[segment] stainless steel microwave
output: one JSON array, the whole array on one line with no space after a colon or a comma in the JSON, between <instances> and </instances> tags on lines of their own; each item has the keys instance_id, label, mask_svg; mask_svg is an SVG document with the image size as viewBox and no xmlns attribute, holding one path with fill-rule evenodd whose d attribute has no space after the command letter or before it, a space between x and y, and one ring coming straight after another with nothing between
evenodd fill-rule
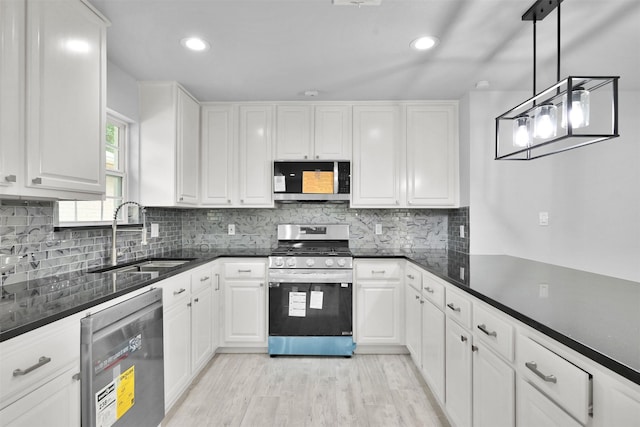
<instances>
[{"instance_id":1,"label":"stainless steel microwave","mask_svg":"<svg viewBox=\"0 0 640 427\"><path fill-rule=\"evenodd\" d=\"M273 171L273 195L275 201L319 201L350 200L351 184L351 166L349 161L297 161L275 161Z\"/></svg>"}]
</instances>

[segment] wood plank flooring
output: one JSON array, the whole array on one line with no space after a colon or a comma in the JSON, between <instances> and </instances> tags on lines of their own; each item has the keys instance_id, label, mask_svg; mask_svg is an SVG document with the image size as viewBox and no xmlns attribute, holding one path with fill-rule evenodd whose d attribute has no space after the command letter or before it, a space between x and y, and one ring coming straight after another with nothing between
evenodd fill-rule
<instances>
[{"instance_id":1,"label":"wood plank flooring","mask_svg":"<svg viewBox=\"0 0 640 427\"><path fill-rule=\"evenodd\" d=\"M210 426L410 426L449 427L447 420L408 355L355 355L351 358L331 357L281 357L271 358L266 354L218 354L208 365L198 379L172 409L162 423L163 427Z\"/></svg>"}]
</instances>

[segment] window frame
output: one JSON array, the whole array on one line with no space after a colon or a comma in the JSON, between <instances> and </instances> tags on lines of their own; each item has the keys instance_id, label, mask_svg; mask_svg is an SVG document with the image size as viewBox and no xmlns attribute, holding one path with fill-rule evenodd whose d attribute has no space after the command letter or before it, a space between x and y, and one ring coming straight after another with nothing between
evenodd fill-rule
<instances>
[{"instance_id":1,"label":"window frame","mask_svg":"<svg viewBox=\"0 0 640 427\"><path fill-rule=\"evenodd\" d=\"M111 226L113 222L113 217L106 217L104 209L106 200L115 200L114 206L118 206L121 203L127 200L129 173L129 158L128 154L130 139L130 133L134 121L112 110L107 109L105 124L104 140L105 168L104 179L106 184L108 177L115 177L121 179L121 195L118 197L110 197L106 195L100 200L100 212L101 220L88 220L86 221L78 220L78 205L86 201L64 201L64 203L73 203L74 215L75 221L60 221L59 214L60 202L56 203L55 216L56 229L89 227L90 228ZM110 124L117 126L120 130L118 133L118 144L117 148L118 156L118 169L108 169L106 165L106 159L108 143L107 142L107 128ZM119 213L118 224L129 224L129 206L125 206Z\"/></svg>"}]
</instances>

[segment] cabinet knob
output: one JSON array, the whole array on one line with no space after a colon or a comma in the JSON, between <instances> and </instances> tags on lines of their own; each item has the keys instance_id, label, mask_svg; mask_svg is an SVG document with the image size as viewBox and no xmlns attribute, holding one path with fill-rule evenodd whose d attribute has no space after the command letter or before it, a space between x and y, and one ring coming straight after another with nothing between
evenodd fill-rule
<instances>
[{"instance_id":1,"label":"cabinet knob","mask_svg":"<svg viewBox=\"0 0 640 427\"><path fill-rule=\"evenodd\" d=\"M424 304L425 301L424 300L420 300L420 304Z\"/></svg>"},{"instance_id":2,"label":"cabinet knob","mask_svg":"<svg viewBox=\"0 0 640 427\"><path fill-rule=\"evenodd\" d=\"M243 198L242 200L241 198L240 203L243 204L244 202Z\"/></svg>"},{"instance_id":3,"label":"cabinet knob","mask_svg":"<svg viewBox=\"0 0 640 427\"><path fill-rule=\"evenodd\" d=\"M194 300L195 303L199 302L199 300L200 299L196 298Z\"/></svg>"},{"instance_id":4,"label":"cabinet knob","mask_svg":"<svg viewBox=\"0 0 640 427\"><path fill-rule=\"evenodd\" d=\"M5 176L5 181L8 182L16 182L16 175L7 175L9 176Z\"/></svg>"},{"instance_id":5,"label":"cabinet knob","mask_svg":"<svg viewBox=\"0 0 640 427\"><path fill-rule=\"evenodd\" d=\"M180 197L179 200L182 201L184 200L184 197Z\"/></svg>"},{"instance_id":6,"label":"cabinet knob","mask_svg":"<svg viewBox=\"0 0 640 427\"><path fill-rule=\"evenodd\" d=\"M192 305L192 304L190 301L188 304L187 302L187 307L191 307Z\"/></svg>"},{"instance_id":7,"label":"cabinet knob","mask_svg":"<svg viewBox=\"0 0 640 427\"><path fill-rule=\"evenodd\" d=\"M466 337L463 335L461 335L460 338L462 342L466 342L468 340L467 337Z\"/></svg>"},{"instance_id":8,"label":"cabinet knob","mask_svg":"<svg viewBox=\"0 0 640 427\"><path fill-rule=\"evenodd\" d=\"M478 347L474 345L472 345L471 350L472 348L472 352L476 352L478 351Z\"/></svg>"},{"instance_id":9,"label":"cabinet knob","mask_svg":"<svg viewBox=\"0 0 640 427\"><path fill-rule=\"evenodd\" d=\"M306 155L304 155L304 159L307 159L309 157Z\"/></svg>"},{"instance_id":10,"label":"cabinet knob","mask_svg":"<svg viewBox=\"0 0 640 427\"><path fill-rule=\"evenodd\" d=\"M420 299L420 298L417 294L415 297L416 300Z\"/></svg>"},{"instance_id":11,"label":"cabinet knob","mask_svg":"<svg viewBox=\"0 0 640 427\"><path fill-rule=\"evenodd\" d=\"M231 204L231 200L229 198L227 201L227 204Z\"/></svg>"},{"instance_id":12,"label":"cabinet knob","mask_svg":"<svg viewBox=\"0 0 640 427\"><path fill-rule=\"evenodd\" d=\"M264 287L264 283L260 283L259 285L260 287Z\"/></svg>"},{"instance_id":13,"label":"cabinet knob","mask_svg":"<svg viewBox=\"0 0 640 427\"><path fill-rule=\"evenodd\" d=\"M412 280L415 279L415 276L414 276L410 274L408 274L407 277Z\"/></svg>"},{"instance_id":14,"label":"cabinet knob","mask_svg":"<svg viewBox=\"0 0 640 427\"><path fill-rule=\"evenodd\" d=\"M315 158L318 159L321 157L318 155L316 155Z\"/></svg>"},{"instance_id":15,"label":"cabinet knob","mask_svg":"<svg viewBox=\"0 0 640 427\"><path fill-rule=\"evenodd\" d=\"M35 184L42 184L42 178L38 177L33 179L32 178L32 183Z\"/></svg>"}]
</instances>

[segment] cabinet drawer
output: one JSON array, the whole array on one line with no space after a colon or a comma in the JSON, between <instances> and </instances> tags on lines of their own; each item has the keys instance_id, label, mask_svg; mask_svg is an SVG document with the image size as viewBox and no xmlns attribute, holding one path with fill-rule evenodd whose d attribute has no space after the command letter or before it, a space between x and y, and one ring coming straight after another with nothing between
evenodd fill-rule
<instances>
[{"instance_id":1,"label":"cabinet drawer","mask_svg":"<svg viewBox=\"0 0 640 427\"><path fill-rule=\"evenodd\" d=\"M158 283L163 292L163 305L167 308L181 301L190 297L190 293L191 277L190 273L186 272L166 279Z\"/></svg>"},{"instance_id":2,"label":"cabinet drawer","mask_svg":"<svg viewBox=\"0 0 640 427\"><path fill-rule=\"evenodd\" d=\"M375 261L361 261L356 263L355 267L356 279L370 279L387 280L391 279L395 280L399 280L401 276L401 270L400 263L396 261L390 261L379 260Z\"/></svg>"},{"instance_id":3,"label":"cabinet drawer","mask_svg":"<svg viewBox=\"0 0 640 427\"><path fill-rule=\"evenodd\" d=\"M431 302L439 308L442 309L444 308L445 298L445 288L444 284L443 284L427 274L423 274L423 282L422 295Z\"/></svg>"},{"instance_id":4,"label":"cabinet drawer","mask_svg":"<svg viewBox=\"0 0 640 427\"><path fill-rule=\"evenodd\" d=\"M208 267L204 267L193 270L191 274L191 292L196 293L205 288L213 283L213 275L211 269Z\"/></svg>"},{"instance_id":5,"label":"cabinet drawer","mask_svg":"<svg viewBox=\"0 0 640 427\"><path fill-rule=\"evenodd\" d=\"M453 318L466 328L471 328L471 313L472 305L470 300L458 293L447 289L445 296L446 304L445 311L449 317Z\"/></svg>"},{"instance_id":6,"label":"cabinet drawer","mask_svg":"<svg viewBox=\"0 0 640 427\"><path fill-rule=\"evenodd\" d=\"M235 263L226 263L224 266L224 270L225 278L230 279L260 278L265 278L265 263L252 263L248 262L244 263Z\"/></svg>"},{"instance_id":7,"label":"cabinet drawer","mask_svg":"<svg viewBox=\"0 0 640 427\"><path fill-rule=\"evenodd\" d=\"M514 327L504 319L492 313L490 309L483 307L478 304L474 304L473 309L473 333L477 336L509 361L513 361L514 355Z\"/></svg>"},{"instance_id":8,"label":"cabinet drawer","mask_svg":"<svg viewBox=\"0 0 640 427\"><path fill-rule=\"evenodd\" d=\"M0 344L0 407L13 401L43 384L59 374L63 369L68 369L70 364L76 363L77 372L79 372L80 338L80 322L78 316L71 317L39 328L15 338L6 341Z\"/></svg>"},{"instance_id":9,"label":"cabinet drawer","mask_svg":"<svg viewBox=\"0 0 640 427\"><path fill-rule=\"evenodd\" d=\"M524 377L582 423L586 425L591 399L591 375L550 350L527 337L519 335L517 357L519 370Z\"/></svg>"},{"instance_id":10,"label":"cabinet drawer","mask_svg":"<svg viewBox=\"0 0 640 427\"><path fill-rule=\"evenodd\" d=\"M412 286L415 290L420 291L422 287L422 272L408 263L405 268L405 284Z\"/></svg>"}]
</instances>

